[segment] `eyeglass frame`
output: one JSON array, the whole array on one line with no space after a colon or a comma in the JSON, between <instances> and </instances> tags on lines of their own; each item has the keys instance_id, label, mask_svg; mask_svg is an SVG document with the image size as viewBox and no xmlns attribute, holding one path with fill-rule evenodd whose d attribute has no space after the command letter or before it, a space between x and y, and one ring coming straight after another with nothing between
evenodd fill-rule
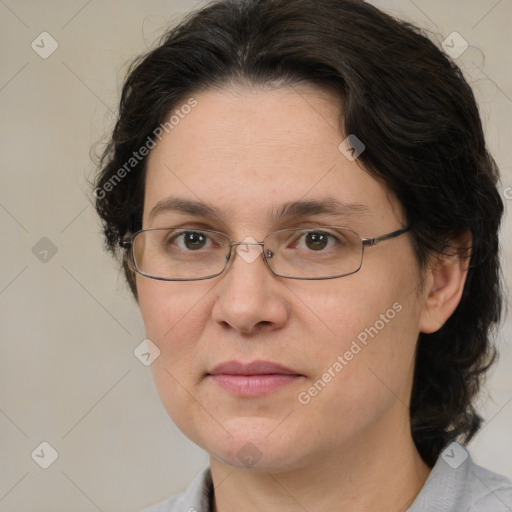
<instances>
[{"instance_id":1,"label":"eyeglass frame","mask_svg":"<svg viewBox=\"0 0 512 512\"><path fill-rule=\"evenodd\" d=\"M125 250L129 251L130 257L128 262L132 269L141 275L153 279L163 281L196 281L209 279L220 276L227 268L232 258L231 259L233 248L242 245L257 245L262 247L262 257L267 267L275 276L287 279L308 280L324 280L345 277L357 273L362 267L364 256L364 250L366 246L371 247L376 245L381 242L398 237L411 230L412 226L408 226L376 237L368 238L364 238L353 230L349 228L341 226L318 226L310 230L320 230L323 228L334 228L346 230L355 234L360 238L362 246L361 253L361 260L358 268L351 272L338 275L323 277L299 277L287 276L276 273L271 267L267 260L264 249L264 241L269 236L287 231L291 231L308 230L310 228L288 228L269 233L264 238L262 242L235 242L229 241L226 247L229 247L229 251L226 255L225 265L221 271L215 274L197 278L169 278L150 275L141 271L137 266L133 252L133 246L135 238L141 233L151 231L177 229L182 229L199 230L196 228L178 227L154 228L141 229L119 241L119 245ZM227 234L219 231L204 229L203 231L220 234L230 239Z\"/></svg>"}]
</instances>

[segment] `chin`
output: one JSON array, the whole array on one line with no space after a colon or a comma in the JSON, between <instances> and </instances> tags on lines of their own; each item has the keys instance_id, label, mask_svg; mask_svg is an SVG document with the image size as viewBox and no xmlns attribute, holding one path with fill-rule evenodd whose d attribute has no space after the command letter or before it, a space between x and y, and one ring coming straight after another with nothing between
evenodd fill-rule
<instances>
[{"instance_id":1,"label":"chin","mask_svg":"<svg viewBox=\"0 0 512 512\"><path fill-rule=\"evenodd\" d=\"M268 471L279 472L294 468L300 465L300 459L304 457L298 452L297 448L304 445L303 440L304 436L298 435L293 436L288 429L281 432L276 427L282 419L278 421L265 418L237 418L222 424L230 434L220 428L216 429L216 436L211 436L212 430L191 436L184 432L191 440L205 450L214 458L229 466L236 468L254 471ZM204 436L210 434L208 438Z\"/></svg>"}]
</instances>

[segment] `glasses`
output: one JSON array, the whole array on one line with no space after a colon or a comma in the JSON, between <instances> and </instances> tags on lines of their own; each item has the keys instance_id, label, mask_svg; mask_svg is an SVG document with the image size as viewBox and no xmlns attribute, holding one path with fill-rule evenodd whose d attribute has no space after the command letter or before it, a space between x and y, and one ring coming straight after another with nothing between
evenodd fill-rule
<instances>
[{"instance_id":1,"label":"glasses","mask_svg":"<svg viewBox=\"0 0 512 512\"><path fill-rule=\"evenodd\" d=\"M209 279L220 275L227 267L232 258L232 251L235 246L237 254L248 262L252 262L261 254L267 266L276 276L293 279L316 280L337 278L353 274L361 268L365 246L374 246L383 241L398 237L410 230L410 226L375 238L361 238L359 234L345 227L329 226L322 226L313 228L302 228L286 229L270 233L260 243L249 236L243 242L231 242L226 234L212 230L183 227L159 228L141 230L120 242L121 247L129 251L127 256L131 268L140 274L153 279L168 281L187 281Z\"/></svg>"}]
</instances>

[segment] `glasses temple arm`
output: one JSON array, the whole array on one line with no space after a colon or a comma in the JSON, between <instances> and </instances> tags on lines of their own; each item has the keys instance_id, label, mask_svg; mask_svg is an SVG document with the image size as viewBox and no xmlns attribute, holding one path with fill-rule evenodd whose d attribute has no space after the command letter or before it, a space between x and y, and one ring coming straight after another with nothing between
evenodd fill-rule
<instances>
[{"instance_id":1,"label":"glasses temple arm","mask_svg":"<svg viewBox=\"0 0 512 512\"><path fill-rule=\"evenodd\" d=\"M379 243L379 242L395 238L407 232L411 229L411 225L407 227L375 238L366 238L362 239L363 245L368 246L373 246Z\"/></svg>"}]
</instances>

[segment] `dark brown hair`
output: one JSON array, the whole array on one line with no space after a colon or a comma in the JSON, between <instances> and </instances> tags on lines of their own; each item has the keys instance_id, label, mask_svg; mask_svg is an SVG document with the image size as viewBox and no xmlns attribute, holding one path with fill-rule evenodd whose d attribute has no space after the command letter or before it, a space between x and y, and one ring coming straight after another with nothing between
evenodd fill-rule
<instances>
[{"instance_id":1,"label":"dark brown hair","mask_svg":"<svg viewBox=\"0 0 512 512\"><path fill-rule=\"evenodd\" d=\"M498 230L504 206L497 190L498 170L487 150L475 98L460 69L414 26L391 17L361 0L224 0L212 2L169 31L157 47L134 62L124 84L117 121L110 142L101 159L101 171L95 185L96 209L103 221L107 248L116 254L122 237L141 229L146 158L139 159L119 180L120 170L151 137L158 126L165 122L171 111L200 90L234 84L269 87L307 83L337 91L344 107L340 126L345 134L354 134L367 145L359 160L370 174L392 192L400 202L412 228L411 235L420 268L424 268L430 256L447 252L453 239L472 233L470 268L460 305L438 332L419 335L410 410L412 436L423 459L432 466L444 446L452 440L469 441L482 423L473 406L482 378L495 356L491 335L500 318L502 301L498 255ZM124 259L125 274L136 298L137 294L134 278Z\"/></svg>"}]
</instances>

